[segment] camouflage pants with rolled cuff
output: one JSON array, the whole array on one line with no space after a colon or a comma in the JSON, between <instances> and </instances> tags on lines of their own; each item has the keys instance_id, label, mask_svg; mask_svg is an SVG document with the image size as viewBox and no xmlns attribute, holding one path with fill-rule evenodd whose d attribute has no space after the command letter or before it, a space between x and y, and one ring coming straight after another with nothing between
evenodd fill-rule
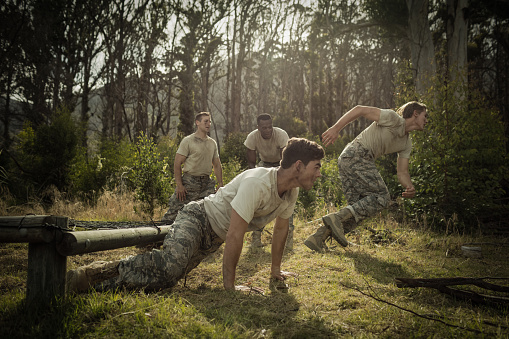
<instances>
[{"instance_id":1,"label":"camouflage pants with rolled cuff","mask_svg":"<svg viewBox=\"0 0 509 339\"><path fill-rule=\"evenodd\" d=\"M338 159L339 172L342 183L343 191L349 205L347 207L353 214L357 223L364 219L372 216L388 206L390 201L390 197L389 192L376 166L372 153L358 142L354 141L347 146Z\"/></svg>"},{"instance_id":2,"label":"camouflage pants with rolled cuff","mask_svg":"<svg viewBox=\"0 0 509 339\"><path fill-rule=\"evenodd\" d=\"M202 199L215 192L216 181L208 176L192 176L188 174L184 174L182 177L183 184L187 191L185 201L180 201L175 191L169 200L169 208L161 220L170 224L175 220L179 211L188 203L192 201L196 201Z\"/></svg>"},{"instance_id":3,"label":"camouflage pants with rolled cuff","mask_svg":"<svg viewBox=\"0 0 509 339\"><path fill-rule=\"evenodd\" d=\"M171 230L165 237L162 250L155 250L122 260L118 266L119 276L104 282L96 286L96 290L114 289L118 287L135 288L142 288L146 290L157 290L174 286L180 279L197 266L206 257L217 250L224 241L212 230L204 209L203 200L188 203L179 213Z\"/></svg>"}]
</instances>

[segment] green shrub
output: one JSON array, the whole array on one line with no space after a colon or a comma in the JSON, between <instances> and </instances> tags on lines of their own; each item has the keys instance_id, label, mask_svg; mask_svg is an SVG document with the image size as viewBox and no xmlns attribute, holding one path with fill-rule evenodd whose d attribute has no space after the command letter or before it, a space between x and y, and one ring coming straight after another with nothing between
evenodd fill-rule
<instances>
[{"instance_id":1,"label":"green shrub","mask_svg":"<svg viewBox=\"0 0 509 339\"><path fill-rule=\"evenodd\" d=\"M73 160L77 153L78 147L78 136L79 130L69 111L63 109L53 113L50 124L37 126L36 128L29 123L25 123L23 128L18 135L18 143L15 147L14 152L21 171L12 183L14 187L20 188L33 187L36 191L40 191L49 186L55 186L58 190L63 191L67 189L71 181L70 170ZM25 195L27 192L17 192ZM15 169L19 172L19 167Z\"/></svg>"},{"instance_id":2,"label":"green shrub","mask_svg":"<svg viewBox=\"0 0 509 339\"><path fill-rule=\"evenodd\" d=\"M113 190L118 188L123 189L135 189L127 180L127 174L130 170L131 158L131 143L125 139L117 140L104 138L101 142L98 153L89 155L81 147L73 161L70 174L72 179L72 192L77 195L81 196L87 200L94 202L99 195L104 189Z\"/></svg>"},{"instance_id":3,"label":"green shrub","mask_svg":"<svg viewBox=\"0 0 509 339\"><path fill-rule=\"evenodd\" d=\"M322 160L321 177L316 181L311 190L307 191L301 189L299 192L299 197L297 203L297 207L300 213L303 213L306 218L314 216L316 210L317 210L334 206L338 209L346 203L343 193L337 163L337 158L330 156L326 156L326 158Z\"/></svg>"},{"instance_id":4,"label":"green shrub","mask_svg":"<svg viewBox=\"0 0 509 339\"><path fill-rule=\"evenodd\" d=\"M242 132L235 132L231 133L224 138L223 144L220 151L220 158L223 165L228 162L233 161L239 163L241 169L247 169L248 167L246 155L246 148L244 144L247 134Z\"/></svg>"},{"instance_id":5,"label":"green shrub","mask_svg":"<svg viewBox=\"0 0 509 339\"><path fill-rule=\"evenodd\" d=\"M507 174L507 154L503 126L498 113L486 104L477 93L464 91L457 83L437 84L423 100L428 105L429 122L423 132L412 133L414 147L411 162L411 175L418 194L405 205L411 216L427 215L428 220L433 220L439 225L444 225L450 220L456 220L464 226L476 226L480 218L487 217L492 209L497 207L495 201L504 194L501 182ZM461 99L468 96L468 100Z\"/></svg>"},{"instance_id":6,"label":"green shrub","mask_svg":"<svg viewBox=\"0 0 509 339\"><path fill-rule=\"evenodd\" d=\"M182 139L180 138L172 138L168 136L160 138L157 143L157 150L163 158L167 159L168 170L174 177L174 159L180 143Z\"/></svg>"},{"instance_id":7,"label":"green shrub","mask_svg":"<svg viewBox=\"0 0 509 339\"><path fill-rule=\"evenodd\" d=\"M307 134L307 124L300 119L294 116L294 114L287 114L285 115L279 115L273 118L273 125L278 127L286 131L289 137L299 137Z\"/></svg>"},{"instance_id":8,"label":"green shrub","mask_svg":"<svg viewBox=\"0 0 509 339\"><path fill-rule=\"evenodd\" d=\"M143 133L138 139L137 143L131 146L132 155L130 169L128 176L134 188L136 199L143 203L143 212L152 217L157 205L161 206L165 206L169 198L169 192L171 176L168 167L168 159L161 156L154 141Z\"/></svg>"},{"instance_id":9,"label":"green shrub","mask_svg":"<svg viewBox=\"0 0 509 339\"><path fill-rule=\"evenodd\" d=\"M231 181L236 176L245 170L242 166L241 162L234 158L222 163L223 184L225 185Z\"/></svg>"}]
</instances>

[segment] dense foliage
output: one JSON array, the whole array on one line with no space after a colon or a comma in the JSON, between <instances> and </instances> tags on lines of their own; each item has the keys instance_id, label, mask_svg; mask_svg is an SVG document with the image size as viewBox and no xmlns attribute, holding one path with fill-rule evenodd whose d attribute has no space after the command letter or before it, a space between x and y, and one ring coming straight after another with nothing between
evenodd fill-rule
<instances>
[{"instance_id":1,"label":"dense foliage","mask_svg":"<svg viewBox=\"0 0 509 339\"><path fill-rule=\"evenodd\" d=\"M140 135L136 144L132 146L132 151L131 168L128 176L133 185L136 197L139 201L143 202L143 211L152 218L156 205L164 206L168 203L170 180L167 159L162 159L153 140L144 135Z\"/></svg>"},{"instance_id":2,"label":"dense foliage","mask_svg":"<svg viewBox=\"0 0 509 339\"><path fill-rule=\"evenodd\" d=\"M428 103L432 120L426 133L416 133L412 175L419 190L418 197L405 204L409 217L426 216L439 223L451 218L470 223L497 207L498 200L508 188L503 186L508 132L509 102L507 75L509 67L508 31L509 7L505 1L439 1L407 2L401 0L281 1L196 1L172 2L152 0L50 2L41 0L6 1L0 10L0 185L21 203L31 199L40 200L45 190L54 188L93 203L103 190L136 190L139 198L146 202L148 212L170 194L174 155L182 136L191 133L195 113L210 110L214 118L211 136L217 139L226 182L247 166L243 142L246 134L255 128L256 115L267 112L274 116L274 125L285 129L290 136L305 136L314 141L344 113L357 104L391 108L413 99ZM371 122L360 119L345 128L341 139L327 149L326 173L313 191L301 194L299 205L306 210L326 205L338 207L343 203L334 164L345 144ZM376 161L394 199L402 192L395 175L395 156L388 156ZM435 84L428 80L438 73L444 81ZM141 135L149 136L154 145L137 138ZM468 72L468 76L456 77L456 70ZM151 184L147 177L158 178Z\"/></svg>"},{"instance_id":3,"label":"dense foliage","mask_svg":"<svg viewBox=\"0 0 509 339\"><path fill-rule=\"evenodd\" d=\"M236 132L238 133L231 133L225 137L223 144L220 151L220 158L223 166L227 166L231 161L239 163L239 168L246 169L248 168L246 153L246 147L244 146L244 142L248 133ZM229 181L224 180L225 185Z\"/></svg>"},{"instance_id":4,"label":"dense foliage","mask_svg":"<svg viewBox=\"0 0 509 339\"><path fill-rule=\"evenodd\" d=\"M480 221L490 220L490 215L500 208L499 199L505 194L501 183L508 178L508 167L506 145L503 125L497 112L491 107L474 91L467 92L456 82L441 82L431 89L424 101L428 105L429 121L424 131L413 133L414 148L411 163L411 174L418 193L416 198L409 201L406 206L411 216L418 217L424 215L435 224L444 225L451 219L457 220L463 226L477 226Z\"/></svg>"},{"instance_id":5,"label":"dense foliage","mask_svg":"<svg viewBox=\"0 0 509 339\"><path fill-rule=\"evenodd\" d=\"M70 169L78 150L78 128L69 111L64 110L53 113L50 123L34 127L31 123L27 122L18 136L19 140L13 156L17 161L11 165L17 167L15 172L19 175L9 176L9 182L12 192L31 195L40 193L45 187L53 186L62 191L66 190L71 182Z\"/></svg>"}]
</instances>

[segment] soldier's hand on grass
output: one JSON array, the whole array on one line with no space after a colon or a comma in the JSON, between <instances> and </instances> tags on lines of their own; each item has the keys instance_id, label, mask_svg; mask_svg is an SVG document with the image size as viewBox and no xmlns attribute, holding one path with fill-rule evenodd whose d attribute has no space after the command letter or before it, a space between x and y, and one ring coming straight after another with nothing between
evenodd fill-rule
<instances>
[{"instance_id":1,"label":"soldier's hand on grass","mask_svg":"<svg viewBox=\"0 0 509 339\"><path fill-rule=\"evenodd\" d=\"M405 198L413 198L415 196L416 192L414 187L408 187L410 188L406 188L404 192L403 190L402 197Z\"/></svg>"},{"instance_id":2,"label":"soldier's hand on grass","mask_svg":"<svg viewBox=\"0 0 509 339\"><path fill-rule=\"evenodd\" d=\"M235 288L236 291L247 292L251 293L252 292L264 295L264 291L262 288L250 286L242 285L236 285Z\"/></svg>"}]
</instances>

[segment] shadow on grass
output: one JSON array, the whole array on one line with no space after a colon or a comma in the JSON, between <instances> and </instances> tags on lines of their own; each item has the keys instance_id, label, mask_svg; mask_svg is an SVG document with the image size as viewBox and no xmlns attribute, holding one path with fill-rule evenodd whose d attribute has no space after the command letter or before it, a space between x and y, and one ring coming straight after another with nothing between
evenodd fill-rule
<instances>
[{"instance_id":1,"label":"shadow on grass","mask_svg":"<svg viewBox=\"0 0 509 339\"><path fill-rule=\"evenodd\" d=\"M301 306L291 293L273 292L267 295L261 295L257 293L231 292L218 288L201 288L176 292L182 297L193 305L203 315L212 322L229 328L243 329L248 336L262 336L267 335L277 337L305 338L316 337L337 337L338 329L330 328L321 317L301 318L295 318Z\"/></svg>"},{"instance_id":2,"label":"shadow on grass","mask_svg":"<svg viewBox=\"0 0 509 339\"><path fill-rule=\"evenodd\" d=\"M410 277L409 273L402 265L386 261L381 260L368 254L360 252L344 252L344 256L353 259L356 271L362 274L369 275L378 282L385 284L394 283L394 277Z\"/></svg>"},{"instance_id":3,"label":"shadow on grass","mask_svg":"<svg viewBox=\"0 0 509 339\"><path fill-rule=\"evenodd\" d=\"M80 338L84 333L80 319L72 319L72 315L76 313L76 302L65 300L55 302L52 306L41 307L34 305L27 306L23 297L16 303L4 308L0 312L0 338Z\"/></svg>"}]
</instances>

